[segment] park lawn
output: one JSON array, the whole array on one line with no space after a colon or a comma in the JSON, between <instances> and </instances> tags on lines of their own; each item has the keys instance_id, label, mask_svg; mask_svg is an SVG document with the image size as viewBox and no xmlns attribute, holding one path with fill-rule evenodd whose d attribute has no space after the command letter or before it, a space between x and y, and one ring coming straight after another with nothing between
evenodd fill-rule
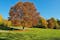
<instances>
[{"instance_id":1,"label":"park lawn","mask_svg":"<svg viewBox=\"0 0 60 40\"><path fill-rule=\"evenodd\" d=\"M5 32L4 30L4 32L0 32L0 40L60 40L60 30L56 29L46 29L34 28L28 28L30 29L26 29L22 31L23 30L19 31L9 31Z\"/></svg>"}]
</instances>

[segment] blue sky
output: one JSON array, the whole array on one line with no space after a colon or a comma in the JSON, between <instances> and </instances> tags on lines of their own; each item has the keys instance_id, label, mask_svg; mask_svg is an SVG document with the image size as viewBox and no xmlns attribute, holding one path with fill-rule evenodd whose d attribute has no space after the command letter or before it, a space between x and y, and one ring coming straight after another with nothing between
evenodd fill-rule
<instances>
[{"instance_id":1,"label":"blue sky","mask_svg":"<svg viewBox=\"0 0 60 40\"><path fill-rule=\"evenodd\" d=\"M60 19L60 0L28 0L29 2L33 2L36 7L37 11L40 12L40 15L47 19L51 17L57 18ZM9 11L12 5L13 6L20 0L0 0L0 14L2 14L3 18L7 19L9 16ZM28 1L26 0L22 0L22 2Z\"/></svg>"}]
</instances>

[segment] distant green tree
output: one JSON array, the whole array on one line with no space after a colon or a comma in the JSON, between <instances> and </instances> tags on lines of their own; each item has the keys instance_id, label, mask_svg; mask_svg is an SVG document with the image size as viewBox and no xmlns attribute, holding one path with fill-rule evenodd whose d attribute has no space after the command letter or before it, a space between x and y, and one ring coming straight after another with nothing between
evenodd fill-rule
<instances>
[{"instance_id":1,"label":"distant green tree","mask_svg":"<svg viewBox=\"0 0 60 40\"><path fill-rule=\"evenodd\" d=\"M47 25L48 24L46 20L47 19L45 19L42 17L40 17L38 25L38 27L44 28L48 28Z\"/></svg>"},{"instance_id":2,"label":"distant green tree","mask_svg":"<svg viewBox=\"0 0 60 40\"><path fill-rule=\"evenodd\" d=\"M52 17L52 19L51 17L48 21L48 27L51 28L58 28L59 26L56 19Z\"/></svg>"},{"instance_id":3,"label":"distant green tree","mask_svg":"<svg viewBox=\"0 0 60 40\"><path fill-rule=\"evenodd\" d=\"M59 29L60 29L60 20L58 18L57 20L57 24L58 24L56 28Z\"/></svg>"}]
</instances>

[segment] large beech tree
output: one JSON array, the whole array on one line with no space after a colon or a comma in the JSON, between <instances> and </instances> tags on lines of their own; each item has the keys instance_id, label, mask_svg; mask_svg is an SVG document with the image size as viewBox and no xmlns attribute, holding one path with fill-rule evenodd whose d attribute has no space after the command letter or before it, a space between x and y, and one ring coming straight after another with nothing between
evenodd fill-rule
<instances>
[{"instance_id":1,"label":"large beech tree","mask_svg":"<svg viewBox=\"0 0 60 40\"><path fill-rule=\"evenodd\" d=\"M33 3L29 2L18 2L15 6L11 7L9 14L10 18L9 16L9 20L11 20L14 26L18 26L31 27L37 25L40 17L39 14L36 9Z\"/></svg>"}]
</instances>

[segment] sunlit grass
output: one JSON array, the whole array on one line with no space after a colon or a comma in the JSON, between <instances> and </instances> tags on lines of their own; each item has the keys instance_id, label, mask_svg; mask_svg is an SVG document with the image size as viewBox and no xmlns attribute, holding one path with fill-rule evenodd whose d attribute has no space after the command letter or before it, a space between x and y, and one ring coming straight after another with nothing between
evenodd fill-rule
<instances>
[{"instance_id":1,"label":"sunlit grass","mask_svg":"<svg viewBox=\"0 0 60 40\"><path fill-rule=\"evenodd\" d=\"M52 29L46 29L34 28L28 28L30 29L26 29L22 31L23 30L19 31L12 31L4 32L0 32L0 40L60 40L60 30Z\"/></svg>"}]
</instances>

